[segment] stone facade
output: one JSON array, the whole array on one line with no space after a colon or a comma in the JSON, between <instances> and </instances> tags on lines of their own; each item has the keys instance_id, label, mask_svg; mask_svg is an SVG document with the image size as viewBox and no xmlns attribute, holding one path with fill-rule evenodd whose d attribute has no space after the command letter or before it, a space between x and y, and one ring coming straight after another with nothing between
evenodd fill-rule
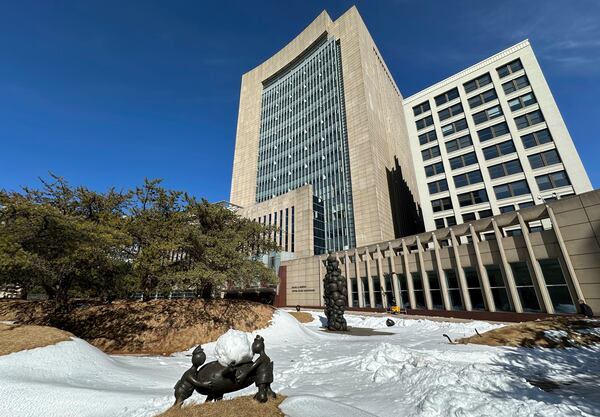
<instances>
[{"instance_id":1,"label":"stone facade","mask_svg":"<svg viewBox=\"0 0 600 417\"><path fill-rule=\"evenodd\" d=\"M347 278L349 307L358 308L387 308L396 300L411 312L465 315L476 311L511 313L541 313L552 314L573 312L579 299L583 299L596 311L600 311L600 191L593 191L525 209L434 231L335 253L341 264L342 274ZM322 279L325 274L324 262L327 256L314 256L281 263L287 275L286 290L288 306L322 306Z\"/></svg>"},{"instance_id":2,"label":"stone facade","mask_svg":"<svg viewBox=\"0 0 600 417\"><path fill-rule=\"evenodd\" d=\"M269 218L271 224L276 224L279 230L275 234L274 239L283 251L292 253L297 257L304 257L313 255L313 197L311 186L307 185L278 197L237 210L237 214L264 224L269 224Z\"/></svg>"},{"instance_id":3,"label":"stone facade","mask_svg":"<svg viewBox=\"0 0 600 417\"><path fill-rule=\"evenodd\" d=\"M254 69L243 75L242 82L230 202L246 208L256 204L257 163L261 122L261 96L264 82L286 68L324 36L334 38L340 44L345 109L356 245L363 245L395 237L387 172L393 170L398 160L403 168L404 181L412 192L413 198L418 199L416 182L413 176L412 156L408 150L408 138L400 93L356 8L352 7L334 22L326 12L321 13L305 30L275 55Z\"/></svg>"}]
</instances>

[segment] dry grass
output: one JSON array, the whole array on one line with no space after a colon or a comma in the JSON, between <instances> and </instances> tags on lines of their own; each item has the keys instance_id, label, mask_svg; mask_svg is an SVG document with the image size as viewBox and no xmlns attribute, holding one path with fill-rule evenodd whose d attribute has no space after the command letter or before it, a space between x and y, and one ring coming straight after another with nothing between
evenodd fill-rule
<instances>
[{"instance_id":1,"label":"dry grass","mask_svg":"<svg viewBox=\"0 0 600 417\"><path fill-rule=\"evenodd\" d=\"M457 343L467 344L469 343L493 346L532 347L538 347L555 348L587 346L600 343L600 337L596 335L580 333L578 330L600 327L600 321L596 321L588 320L577 317L554 317L547 319L539 320L510 325L483 333L479 337L477 335L457 340ZM565 331L567 335L556 340L546 337L545 331L549 330Z\"/></svg>"},{"instance_id":2,"label":"dry grass","mask_svg":"<svg viewBox=\"0 0 600 417\"><path fill-rule=\"evenodd\" d=\"M278 395L276 400L271 400L262 404L255 401L249 396L238 397L233 399L184 407L180 409L172 408L156 417L285 417L278 406L286 397Z\"/></svg>"},{"instance_id":3,"label":"dry grass","mask_svg":"<svg viewBox=\"0 0 600 417\"><path fill-rule=\"evenodd\" d=\"M292 316L296 318L300 323L309 323L313 321L314 320L313 316L309 313L303 312L289 312Z\"/></svg>"},{"instance_id":4,"label":"dry grass","mask_svg":"<svg viewBox=\"0 0 600 417\"><path fill-rule=\"evenodd\" d=\"M169 354L185 350L193 346L213 341L231 328L244 331L252 331L267 327L272 318L273 308L262 304L235 300L213 300L189 299L187 300L155 300L147 302L135 301L116 301L111 304L87 303L74 308L68 316L58 319L52 316L52 302L5 301L0 303L0 320L13 320L23 324L50 325L66 330L108 353L131 354Z\"/></svg>"},{"instance_id":5,"label":"dry grass","mask_svg":"<svg viewBox=\"0 0 600 417\"><path fill-rule=\"evenodd\" d=\"M0 323L0 356L24 350L52 345L62 341L71 340L72 334L52 327L29 325L20 325L4 324Z\"/></svg>"}]
</instances>

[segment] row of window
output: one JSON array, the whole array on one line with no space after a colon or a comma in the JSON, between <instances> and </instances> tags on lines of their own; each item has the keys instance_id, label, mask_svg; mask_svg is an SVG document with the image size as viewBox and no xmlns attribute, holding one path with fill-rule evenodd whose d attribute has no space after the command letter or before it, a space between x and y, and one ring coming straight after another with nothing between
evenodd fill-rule
<instances>
[{"instance_id":1,"label":"row of window","mask_svg":"<svg viewBox=\"0 0 600 417\"><path fill-rule=\"evenodd\" d=\"M518 159L515 159L487 167L491 178L494 179L522 172L522 167ZM561 160L555 148L547 151L528 156L532 169L536 169L561 163ZM453 177L456 187L460 187L484 181L483 180L479 171L473 171ZM450 159L451 167L454 169L477 163L474 152ZM497 155L497 152L503 152L507 149L511 152L515 151L511 141L508 141L483 150L487 160L491 154ZM430 177L444 172L443 163L439 162L425 167L426 176ZM510 147L506 145L510 143Z\"/></svg>"},{"instance_id":2,"label":"row of window","mask_svg":"<svg viewBox=\"0 0 600 417\"><path fill-rule=\"evenodd\" d=\"M476 214L478 214L480 220L481 219L490 217L494 216L491 209L484 209L486 210L481 210L477 212L462 213L463 222L473 221L477 219ZM446 227L450 227L457 224L455 217L453 216L450 217L434 219L435 224L437 229L445 228Z\"/></svg>"},{"instance_id":3,"label":"row of window","mask_svg":"<svg viewBox=\"0 0 600 417\"><path fill-rule=\"evenodd\" d=\"M552 137L548 129L544 129L525 135L521 137L523 145L527 149L533 147L552 142ZM504 142L487 147L482 149L486 160L509 154L516 152L512 139ZM478 132L481 141L486 141L504 135L508 133L508 126L503 122ZM472 146L472 140L469 134L452 140L445 143L446 149L448 153ZM435 130L419 136L422 145L429 142L437 140ZM430 159L439 155L439 148L435 147L438 149L431 151L427 149L421 152L424 160Z\"/></svg>"},{"instance_id":4,"label":"row of window","mask_svg":"<svg viewBox=\"0 0 600 417\"><path fill-rule=\"evenodd\" d=\"M494 193L498 200L530 194L530 188L525 180L518 180L506 184L498 185L493 187ZM558 171L552 173L540 175L535 177L537 185L541 191L568 186L571 184L569 179L565 171ZM460 207L464 207L489 201L485 189L481 189L459 194L457 197ZM480 171L477 170L453 177L457 188L472 184L482 182ZM448 196L440 199L432 200L432 208L434 212L449 210L453 208L451 200ZM438 192L447 190L447 183L445 179L429 183L429 189L431 194ZM506 170L505 165L502 169Z\"/></svg>"},{"instance_id":5,"label":"row of window","mask_svg":"<svg viewBox=\"0 0 600 417\"><path fill-rule=\"evenodd\" d=\"M509 263L517 292L515 295L518 300L510 299L501 265L492 264L484 265L484 276L476 267L463 267L462 272L465 278L466 287L462 288L458 275L458 271L454 268L443 269L443 271L424 271L425 277L419 272L410 272L408 276L412 282L412 295L416 305L411 305L406 273L384 274L385 286L376 285L370 286L368 277L359 277L362 289L359 295L358 279L352 277L350 289L353 307L359 307L359 297L364 307L371 307L371 297L376 305L372 307L381 308L384 304L383 297L387 306L397 304L403 307L422 309L427 308L426 298L430 298L432 309L444 309L441 280L445 280L451 310L465 310L464 294L468 296L473 310L483 310L490 309L484 295L482 281L486 278L491 290L491 298L497 311L515 311L514 304L518 301L525 312L542 312L543 301L534 284L528 262L519 261ZM560 313L576 313L577 310L566 279L558 259L551 258L538 260L543 279L555 312ZM400 300L394 300L393 289L395 285L399 290ZM428 297L423 282L425 278L429 284Z\"/></svg>"},{"instance_id":6,"label":"row of window","mask_svg":"<svg viewBox=\"0 0 600 417\"><path fill-rule=\"evenodd\" d=\"M492 83L491 77L489 73L484 74L463 84L464 89L467 94ZM519 58L518 59L496 69L501 79L524 68ZM516 79L503 84L504 91L508 94L529 85L528 79L525 75ZM434 99L438 107L459 97L458 89L454 88L446 92L435 97ZM496 98L496 94L493 88L487 92L485 99L481 95L473 97L474 100L477 97L482 103L477 104L477 99L472 102L469 99L469 103L472 108ZM413 107L413 112L415 116L419 115L430 110L430 103L427 101Z\"/></svg>"}]
</instances>

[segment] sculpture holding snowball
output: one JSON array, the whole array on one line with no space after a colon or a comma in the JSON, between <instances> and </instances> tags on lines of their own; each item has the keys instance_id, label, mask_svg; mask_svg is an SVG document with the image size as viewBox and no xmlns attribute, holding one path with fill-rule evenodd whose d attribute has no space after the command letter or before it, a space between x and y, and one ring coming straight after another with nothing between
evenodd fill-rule
<instances>
[{"instance_id":1,"label":"sculpture holding snowball","mask_svg":"<svg viewBox=\"0 0 600 417\"><path fill-rule=\"evenodd\" d=\"M181 406L184 400L191 395L191 386L199 393L207 396L206 402L222 400L224 394L245 388L255 383L259 390L254 399L260 402L265 402L270 398L276 398L276 394L272 390L270 385L273 381L273 363L265 353L264 344L264 339L259 335L251 342L251 335L243 332L231 329L217 340L214 351L217 360L203 365L198 369L204 360L200 361L196 354L201 351L201 346L197 347L192 358L193 367L187 370L175 387L176 406ZM252 361L254 354L259 354L258 359L253 363Z\"/></svg>"}]
</instances>

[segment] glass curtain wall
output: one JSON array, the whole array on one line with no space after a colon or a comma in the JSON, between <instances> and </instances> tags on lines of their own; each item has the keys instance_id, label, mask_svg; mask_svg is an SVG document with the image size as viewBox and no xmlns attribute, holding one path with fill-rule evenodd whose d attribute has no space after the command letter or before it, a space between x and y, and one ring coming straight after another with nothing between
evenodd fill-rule
<instances>
[{"instance_id":1,"label":"glass curtain wall","mask_svg":"<svg viewBox=\"0 0 600 417\"><path fill-rule=\"evenodd\" d=\"M344 102L340 47L336 40L325 38L288 68L263 84L256 198L257 202L265 201L308 184L312 185L317 204L323 207L322 219L323 233L315 234L315 254L325 253L329 250L341 250L355 247L355 235ZM314 225L321 225L320 219Z\"/></svg>"}]
</instances>

